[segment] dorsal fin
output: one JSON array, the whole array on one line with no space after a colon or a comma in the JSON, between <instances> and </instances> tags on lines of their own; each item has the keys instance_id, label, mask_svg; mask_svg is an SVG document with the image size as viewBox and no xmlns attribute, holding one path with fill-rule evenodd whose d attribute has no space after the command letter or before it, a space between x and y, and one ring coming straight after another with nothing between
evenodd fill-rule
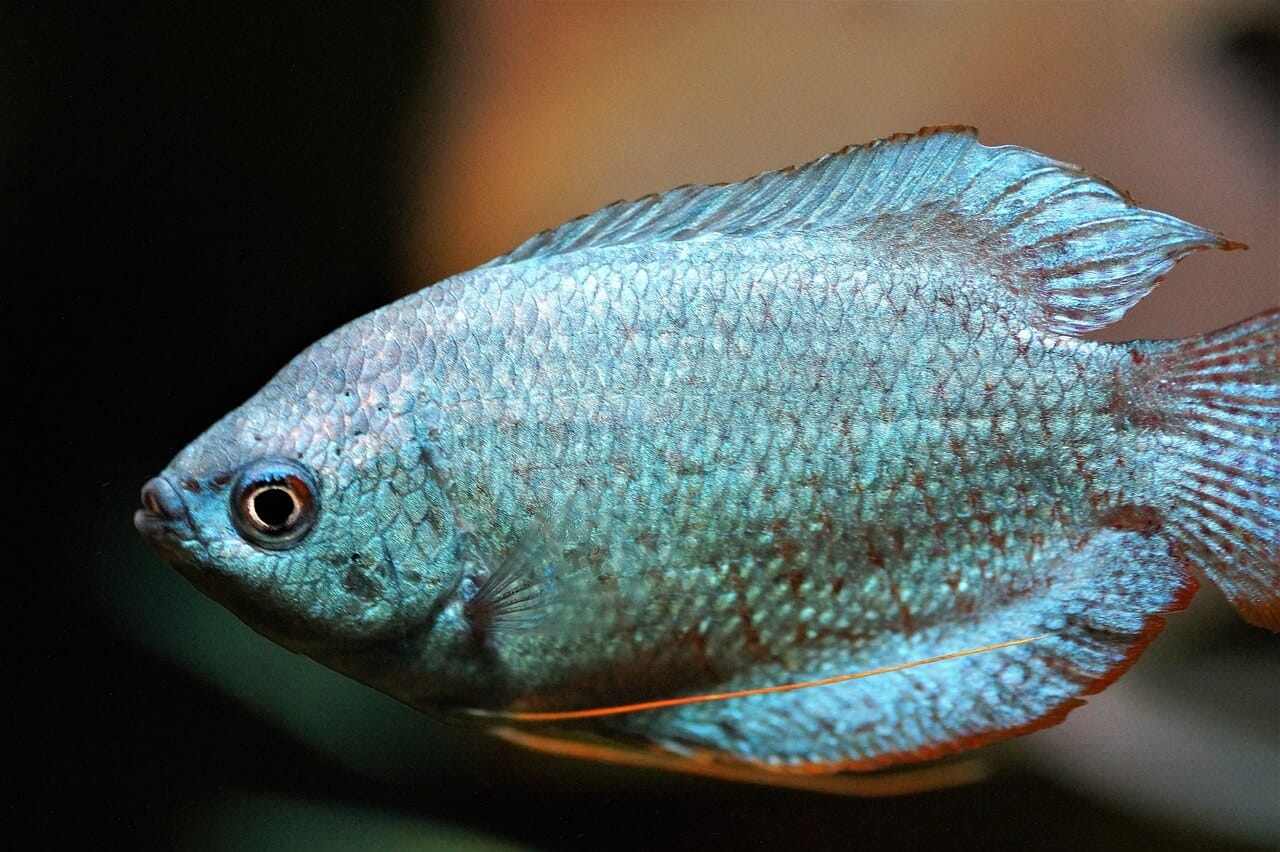
<instances>
[{"instance_id":1,"label":"dorsal fin","mask_svg":"<svg viewBox=\"0 0 1280 852\"><path fill-rule=\"evenodd\" d=\"M961 270L977 267L1032 303L1031 321L1045 330L1075 334L1110 324L1148 293L1183 255L1200 249L1242 247L1215 233L1164 214L1143 209L1116 188L1074 166L1017 146L987 147L978 142L973 127L936 127L847 148L802 166L769 172L739 183L704 186L688 185L632 201L621 201L537 235L486 266L496 266L579 251L648 242L682 242L714 234L741 237L821 232L885 245L906 244L953 257Z\"/></svg>"}]
</instances>

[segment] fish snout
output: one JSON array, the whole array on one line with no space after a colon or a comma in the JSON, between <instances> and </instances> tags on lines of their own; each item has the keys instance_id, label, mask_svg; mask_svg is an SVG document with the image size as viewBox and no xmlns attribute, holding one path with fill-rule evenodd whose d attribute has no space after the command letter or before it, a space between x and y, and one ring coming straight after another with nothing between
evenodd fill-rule
<instances>
[{"instance_id":1,"label":"fish snout","mask_svg":"<svg viewBox=\"0 0 1280 852\"><path fill-rule=\"evenodd\" d=\"M153 543L166 538L187 538L190 533L190 520L187 508L176 487L163 477L154 477L144 484L140 496L142 507L134 513L135 528Z\"/></svg>"},{"instance_id":2,"label":"fish snout","mask_svg":"<svg viewBox=\"0 0 1280 852\"><path fill-rule=\"evenodd\" d=\"M174 488L164 478L154 477L144 484L141 493L141 501L145 512L162 519L169 520L176 520L185 514L182 502Z\"/></svg>"}]
</instances>

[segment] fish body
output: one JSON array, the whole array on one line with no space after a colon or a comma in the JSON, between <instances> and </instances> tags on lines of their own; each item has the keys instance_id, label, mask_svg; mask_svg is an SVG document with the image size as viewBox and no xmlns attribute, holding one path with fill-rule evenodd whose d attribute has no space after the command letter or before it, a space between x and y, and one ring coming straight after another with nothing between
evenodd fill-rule
<instances>
[{"instance_id":1,"label":"fish body","mask_svg":"<svg viewBox=\"0 0 1280 852\"><path fill-rule=\"evenodd\" d=\"M1116 319L1188 251L1235 246L1216 234L1146 209L1076 168L1017 147L985 148L965 129L942 128L853 148L803 167L720 187L688 187L607 208L534 238L508 255L357 319L302 353L255 396L187 448L146 488L137 523L162 556L264 634L422 709L531 723L538 741L598 741L613 749L780 771L868 769L946 754L1049 724L1118 675L1195 590L1194 568L1216 582L1252 622L1279 627L1280 315L1275 310L1199 340L1102 344L1078 336ZM772 688L940 657L948 659L861 679L780 692ZM613 707L631 710L574 718L571 711Z\"/></svg>"}]
</instances>

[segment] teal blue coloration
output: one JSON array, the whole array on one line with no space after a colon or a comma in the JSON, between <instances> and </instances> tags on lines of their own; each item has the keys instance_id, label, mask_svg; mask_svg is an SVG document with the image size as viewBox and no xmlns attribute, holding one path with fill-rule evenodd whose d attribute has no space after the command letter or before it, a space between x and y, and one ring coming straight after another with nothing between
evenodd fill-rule
<instances>
[{"instance_id":1,"label":"teal blue coloration","mask_svg":"<svg viewBox=\"0 0 1280 852\"><path fill-rule=\"evenodd\" d=\"M189 446L145 490L137 524L159 552L197 585L268 636L430 713L564 711L800 683L1032 637L1037 641L834 685L531 725L539 736L608 743L625 752L778 771L874 768L954 752L1052 723L1121 673L1195 588L1189 568L1203 571L1253 623L1280 627L1280 509L1280 311L1198 340L1103 345L1075 336L1116 320L1189 251L1234 246L1216 234L1144 208L1077 168L1017 147L984 148L966 129L940 129L885 140L734 185L684 188L612 206L535 237L506 256L355 320L302 353L261 391Z\"/></svg>"}]
</instances>

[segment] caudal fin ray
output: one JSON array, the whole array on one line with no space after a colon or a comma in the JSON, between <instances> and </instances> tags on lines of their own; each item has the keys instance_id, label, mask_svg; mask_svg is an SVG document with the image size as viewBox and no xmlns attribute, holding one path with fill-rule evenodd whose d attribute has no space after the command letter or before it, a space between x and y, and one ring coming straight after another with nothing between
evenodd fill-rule
<instances>
[{"instance_id":1,"label":"caudal fin ray","mask_svg":"<svg viewBox=\"0 0 1280 852\"><path fill-rule=\"evenodd\" d=\"M1240 513L1239 506L1187 489L1191 493L1178 498L1184 512L1196 514L1194 520L1183 524L1182 531L1195 537L1200 545L1211 550L1218 559L1226 561L1236 561L1242 557L1251 555L1261 559L1263 555L1252 542L1263 541L1268 530ZM1250 560L1246 559L1241 571L1250 571Z\"/></svg>"},{"instance_id":2,"label":"caudal fin ray","mask_svg":"<svg viewBox=\"0 0 1280 852\"><path fill-rule=\"evenodd\" d=\"M1146 372L1153 405L1158 405L1164 425L1161 439L1163 484L1174 505L1170 524L1175 545L1187 563L1211 579L1250 622L1280 631L1280 310L1274 309L1202 338L1147 344L1152 361Z\"/></svg>"}]
</instances>

